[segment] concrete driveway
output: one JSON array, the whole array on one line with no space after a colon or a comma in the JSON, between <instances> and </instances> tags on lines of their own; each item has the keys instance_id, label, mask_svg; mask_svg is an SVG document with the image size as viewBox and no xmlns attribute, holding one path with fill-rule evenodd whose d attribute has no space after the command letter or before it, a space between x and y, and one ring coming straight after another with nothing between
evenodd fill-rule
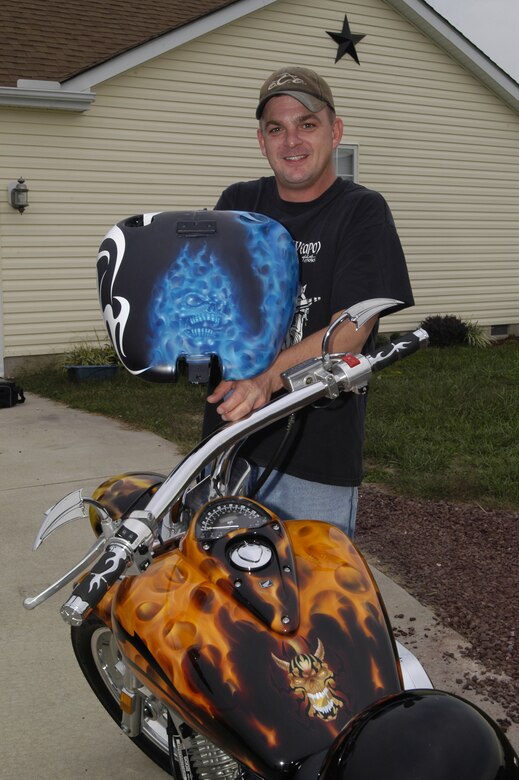
<instances>
[{"instance_id":1,"label":"concrete driveway","mask_svg":"<svg viewBox=\"0 0 519 780\"><path fill-rule=\"evenodd\" d=\"M70 644L69 631L57 612L68 594L66 589L33 611L22 608L23 597L39 592L78 560L92 542L91 530L78 523L60 530L33 553L32 545L44 511L65 494L83 486L86 495L110 474L142 469L168 473L180 458L174 445L152 434L131 430L115 421L69 409L29 394L25 405L0 410L0 513L3 541L0 599L4 624L1 640L0 688L4 713L0 754L0 778L38 780L88 778L118 780L145 777L150 780L167 776L129 742L93 696L76 663ZM484 675L485 670L463 658L464 639L441 625L434 616L388 578L376 572L389 614L398 631L413 626L415 644L411 649L420 658L438 688L469 696L496 719L504 716L498 704L484 700L476 693L463 691L459 682L468 668ZM508 734L515 747L519 749L519 727L514 727Z\"/></svg>"}]
</instances>

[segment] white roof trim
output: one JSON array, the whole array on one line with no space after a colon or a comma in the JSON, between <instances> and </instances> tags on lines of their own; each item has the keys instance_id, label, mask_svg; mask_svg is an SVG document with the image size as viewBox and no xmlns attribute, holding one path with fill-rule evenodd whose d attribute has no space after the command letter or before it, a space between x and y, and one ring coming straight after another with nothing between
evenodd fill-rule
<instances>
[{"instance_id":1,"label":"white roof trim","mask_svg":"<svg viewBox=\"0 0 519 780\"><path fill-rule=\"evenodd\" d=\"M70 79L63 84L64 88L82 91L107 80L203 35L264 7L268 6L277 0L239 0L230 5L163 35L153 40L136 47Z\"/></svg>"},{"instance_id":2,"label":"white roof trim","mask_svg":"<svg viewBox=\"0 0 519 780\"><path fill-rule=\"evenodd\" d=\"M519 84L499 67L429 5L422 0L385 0L389 4L407 18L439 45L460 62L489 88L496 93L515 110L519 110Z\"/></svg>"}]
</instances>

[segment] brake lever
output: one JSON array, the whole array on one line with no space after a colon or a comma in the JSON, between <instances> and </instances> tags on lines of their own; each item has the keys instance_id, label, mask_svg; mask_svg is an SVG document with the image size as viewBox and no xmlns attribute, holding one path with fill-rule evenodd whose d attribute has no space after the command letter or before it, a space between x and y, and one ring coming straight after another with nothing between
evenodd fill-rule
<instances>
[{"instance_id":1,"label":"brake lever","mask_svg":"<svg viewBox=\"0 0 519 780\"><path fill-rule=\"evenodd\" d=\"M33 609L45 601L60 590L63 587L68 584L90 567L103 551L105 547L106 541L104 537L99 537L81 561L56 581L36 596L28 597L24 599L23 606L29 610Z\"/></svg>"},{"instance_id":2,"label":"brake lever","mask_svg":"<svg viewBox=\"0 0 519 780\"><path fill-rule=\"evenodd\" d=\"M333 332L345 321L349 321L353 323L357 331L370 319L374 316L387 309L395 307L404 303L400 300L385 298L375 298L362 301L353 305L343 312L328 328L323 338L322 345L322 356L323 366L326 371L329 371L332 365L331 357L328 351L328 345Z\"/></svg>"},{"instance_id":3,"label":"brake lever","mask_svg":"<svg viewBox=\"0 0 519 780\"><path fill-rule=\"evenodd\" d=\"M114 531L116 525L103 505L93 499L83 497L81 488L68 494L47 510L33 545L33 550L37 549L54 531L68 523L78 519L86 519L88 515L85 505L92 506L100 517L104 535L107 539Z\"/></svg>"},{"instance_id":4,"label":"brake lever","mask_svg":"<svg viewBox=\"0 0 519 780\"><path fill-rule=\"evenodd\" d=\"M37 550L42 543L56 530L73 521L88 518L87 506L93 507L100 517L103 534L92 546L83 558L61 577L38 594L24 599L23 606L29 610L34 609L76 578L94 563L103 551L107 541L113 534L117 526L103 505L93 499L83 497L81 488L66 495L44 513L44 518L33 545L33 550Z\"/></svg>"}]
</instances>

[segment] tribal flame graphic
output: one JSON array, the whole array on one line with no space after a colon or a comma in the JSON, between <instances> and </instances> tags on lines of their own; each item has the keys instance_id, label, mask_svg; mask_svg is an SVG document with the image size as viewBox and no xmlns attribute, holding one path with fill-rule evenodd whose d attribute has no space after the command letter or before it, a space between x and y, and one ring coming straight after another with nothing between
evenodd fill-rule
<instances>
[{"instance_id":1,"label":"tribal flame graphic","mask_svg":"<svg viewBox=\"0 0 519 780\"><path fill-rule=\"evenodd\" d=\"M93 576L89 588L89 592L99 589L102 583L106 583L105 577L112 572L117 570L121 562L126 560L126 552L118 546L107 546L107 552L111 553L111 557L107 558L107 568L102 572Z\"/></svg>"}]
</instances>

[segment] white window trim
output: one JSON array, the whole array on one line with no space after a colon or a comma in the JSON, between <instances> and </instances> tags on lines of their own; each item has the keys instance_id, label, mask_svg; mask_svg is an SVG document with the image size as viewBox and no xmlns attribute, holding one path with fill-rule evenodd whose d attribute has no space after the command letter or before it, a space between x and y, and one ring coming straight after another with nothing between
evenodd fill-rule
<instances>
[{"instance_id":1,"label":"white window trim","mask_svg":"<svg viewBox=\"0 0 519 780\"><path fill-rule=\"evenodd\" d=\"M338 154L339 150L344 149L352 150L353 154L353 181L358 183L358 165L359 149L359 145L355 143L340 143L336 149L335 148L334 159L337 170L337 166ZM343 177L346 178L350 177Z\"/></svg>"}]
</instances>

